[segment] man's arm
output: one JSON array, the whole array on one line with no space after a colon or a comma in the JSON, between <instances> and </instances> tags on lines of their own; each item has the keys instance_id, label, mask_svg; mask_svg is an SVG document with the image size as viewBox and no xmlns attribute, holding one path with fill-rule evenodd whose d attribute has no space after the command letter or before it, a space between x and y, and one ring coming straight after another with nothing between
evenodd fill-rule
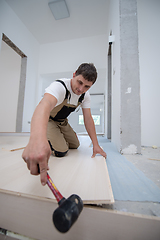
<instances>
[{"instance_id":1,"label":"man's arm","mask_svg":"<svg viewBox=\"0 0 160 240\"><path fill-rule=\"evenodd\" d=\"M99 153L100 154L104 157L106 158L107 155L106 154L100 146L99 146L96 134L95 126L91 113L90 108L82 108L84 120L85 127L92 141L93 145L93 153L92 157L96 157L94 156Z\"/></svg>"},{"instance_id":2,"label":"man's arm","mask_svg":"<svg viewBox=\"0 0 160 240\"><path fill-rule=\"evenodd\" d=\"M51 154L51 150L47 139L47 125L51 110L54 108L57 102L57 99L53 96L47 93L46 93L36 108L31 121L31 130L29 142L24 151L23 152L22 157L25 161L29 170L32 175L38 175L40 170L40 176L42 185L45 185L47 181L47 177L48 163L49 158Z\"/></svg>"}]
</instances>

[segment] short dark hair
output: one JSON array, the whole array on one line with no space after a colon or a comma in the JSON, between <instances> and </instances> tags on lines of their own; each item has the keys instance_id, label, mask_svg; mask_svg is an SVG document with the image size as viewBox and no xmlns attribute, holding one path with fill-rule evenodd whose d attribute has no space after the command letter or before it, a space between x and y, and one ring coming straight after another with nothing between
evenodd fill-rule
<instances>
[{"instance_id":1,"label":"short dark hair","mask_svg":"<svg viewBox=\"0 0 160 240\"><path fill-rule=\"evenodd\" d=\"M93 63L82 63L78 68L75 73L76 76L81 75L82 75L85 80L90 81L94 84L97 78L97 71Z\"/></svg>"}]
</instances>

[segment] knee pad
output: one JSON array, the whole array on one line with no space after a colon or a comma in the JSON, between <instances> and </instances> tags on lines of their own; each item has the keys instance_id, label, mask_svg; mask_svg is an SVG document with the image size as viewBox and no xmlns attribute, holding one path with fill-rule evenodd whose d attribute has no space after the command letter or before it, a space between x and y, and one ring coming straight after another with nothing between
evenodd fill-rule
<instances>
[{"instance_id":1,"label":"knee pad","mask_svg":"<svg viewBox=\"0 0 160 240\"><path fill-rule=\"evenodd\" d=\"M61 157L65 156L68 151L68 150L65 152L61 152L54 150L55 156L57 157Z\"/></svg>"}]
</instances>

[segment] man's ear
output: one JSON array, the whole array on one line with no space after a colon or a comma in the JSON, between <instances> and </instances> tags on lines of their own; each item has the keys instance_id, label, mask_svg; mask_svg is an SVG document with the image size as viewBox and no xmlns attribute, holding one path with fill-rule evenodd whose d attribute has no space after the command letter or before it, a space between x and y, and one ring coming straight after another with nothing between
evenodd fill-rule
<instances>
[{"instance_id":1,"label":"man's ear","mask_svg":"<svg viewBox=\"0 0 160 240\"><path fill-rule=\"evenodd\" d=\"M76 73L73 73L73 77L77 76L76 75Z\"/></svg>"}]
</instances>

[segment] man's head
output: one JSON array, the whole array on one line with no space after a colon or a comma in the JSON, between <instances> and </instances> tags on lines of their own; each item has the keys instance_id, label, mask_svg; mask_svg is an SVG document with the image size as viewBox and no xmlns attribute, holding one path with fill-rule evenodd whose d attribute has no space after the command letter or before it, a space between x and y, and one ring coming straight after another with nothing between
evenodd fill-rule
<instances>
[{"instance_id":1,"label":"man's head","mask_svg":"<svg viewBox=\"0 0 160 240\"><path fill-rule=\"evenodd\" d=\"M97 78L97 72L95 66L91 63L82 63L78 68L75 73L75 76L82 75L84 79L90 82L92 82L92 84L94 84Z\"/></svg>"},{"instance_id":2,"label":"man's head","mask_svg":"<svg viewBox=\"0 0 160 240\"><path fill-rule=\"evenodd\" d=\"M97 76L97 72L96 69L93 64L83 63L78 68L74 74L73 72L73 78L71 80L71 86L72 90L75 94L80 95L84 93L89 90L89 88L93 85L96 80Z\"/></svg>"}]
</instances>

